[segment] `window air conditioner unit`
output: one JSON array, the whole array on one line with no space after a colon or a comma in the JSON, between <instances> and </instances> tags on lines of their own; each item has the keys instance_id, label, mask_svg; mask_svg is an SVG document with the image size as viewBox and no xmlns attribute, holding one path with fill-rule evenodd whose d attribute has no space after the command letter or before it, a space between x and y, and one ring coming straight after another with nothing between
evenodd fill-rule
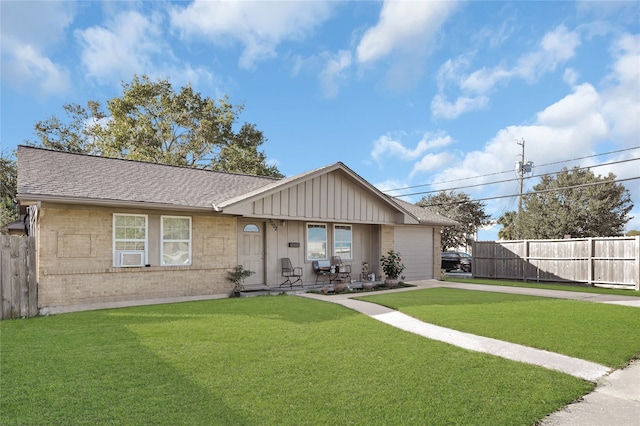
<instances>
[{"instance_id":1,"label":"window air conditioner unit","mask_svg":"<svg viewBox=\"0 0 640 426\"><path fill-rule=\"evenodd\" d=\"M131 267L144 266L144 251L131 251L129 252L120 252L120 266L125 267Z\"/></svg>"}]
</instances>

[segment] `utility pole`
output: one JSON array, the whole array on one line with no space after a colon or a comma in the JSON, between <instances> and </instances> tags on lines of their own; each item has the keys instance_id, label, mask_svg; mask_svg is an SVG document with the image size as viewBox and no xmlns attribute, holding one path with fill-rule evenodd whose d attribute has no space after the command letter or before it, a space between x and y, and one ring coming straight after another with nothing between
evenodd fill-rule
<instances>
[{"instance_id":1,"label":"utility pole","mask_svg":"<svg viewBox=\"0 0 640 426\"><path fill-rule=\"evenodd\" d=\"M516 221L516 232L517 238L521 238L521 215L522 211L523 191L523 187L524 175L532 171L533 162L531 161L525 162L525 141L523 137L520 141L516 140L516 143L522 147L520 160L516 161L516 172L519 178L519 192L518 209Z\"/></svg>"}]
</instances>

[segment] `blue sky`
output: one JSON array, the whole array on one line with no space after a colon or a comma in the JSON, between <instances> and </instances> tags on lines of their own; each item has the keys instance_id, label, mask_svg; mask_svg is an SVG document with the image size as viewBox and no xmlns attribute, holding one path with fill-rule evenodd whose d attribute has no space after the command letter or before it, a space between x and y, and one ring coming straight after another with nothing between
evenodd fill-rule
<instances>
[{"instance_id":1,"label":"blue sky","mask_svg":"<svg viewBox=\"0 0 640 426\"><path fill-rule=\"evenodd\" d=\"M254 123L268 138L262 149L287 177L339 161L382 190L412 187L394 194L414 194L403 198L415 203L428 191L474 186L461 189L475 199L485 199L486 211L495 218L517 206L518 185L514 165L522 150L516 141L525 141L525 160L535 163L530 177L525 180L525 190L539 182L535 175L558 171L563 167L592 166L595 174L615 173L632 195L635 206L627 229L640 229L640 186L638 161L640 154L640 71L640 2L546 2L322 1L156 2L112 1L101 2L1 1L1 150L6 153L33 136L33 124L54 114L63 117L62 104L102 101L121 95L121 81L130 82L135 73L169 79L176 88L190 83L196 91L213 98L227 95L232 103L245 105L240 121ZM499 227L480 231L480 239L495 239Z\"/></svg>"}]
</instances>

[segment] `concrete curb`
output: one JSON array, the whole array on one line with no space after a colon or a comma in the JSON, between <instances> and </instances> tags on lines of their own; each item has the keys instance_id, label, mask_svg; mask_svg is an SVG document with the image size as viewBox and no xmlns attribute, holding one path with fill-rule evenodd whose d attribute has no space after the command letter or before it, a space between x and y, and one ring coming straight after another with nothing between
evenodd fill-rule
<instances>
[{"instance_id":1,"label":"concrete curb","mask_svg":"<svg viewBox=\"0 0 640 426\"><path fill-rule=\"evenodd\" d=\"M540 422L540 426L557 426L572 425L591 426L614 425L621 426L625 425L636 426L640 423L640 360L635 360L630 365L623 369L615 371L598 382L596 389L579 400L548 416Z\"/></svg>"}]
</instances>

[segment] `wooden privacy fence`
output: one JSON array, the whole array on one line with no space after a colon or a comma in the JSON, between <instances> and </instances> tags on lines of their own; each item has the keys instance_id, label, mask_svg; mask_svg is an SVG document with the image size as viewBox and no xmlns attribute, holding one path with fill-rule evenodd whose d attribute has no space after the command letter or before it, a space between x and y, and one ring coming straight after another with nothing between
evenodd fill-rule
<instances>
[{"instance_id":1,"label":"wooden privacy fence","mask_svg":"<svg viewBox=\"0 0 640 426\"><path fill-rule=\"evenodd\" d=\"M37 294L35 242L35 237L28 237L0 235L0 319L6 319L37 316L38 312L37 301Z\"/></svg>"},{"instance_id":2,"label":"wooden privacy fence","mask_svg":"<svg viewBox=\"0 0 640 426\"><path fill-rule=\"evenodd\" d=\"M579 239L500 241L495 242L485 241L473 242L473 277L478 278L489 278L552 282L571 282L584 283L591 286L597 286L640 290L640 236L630 237L590 238Z\"/></svg>"}]
</instances>

